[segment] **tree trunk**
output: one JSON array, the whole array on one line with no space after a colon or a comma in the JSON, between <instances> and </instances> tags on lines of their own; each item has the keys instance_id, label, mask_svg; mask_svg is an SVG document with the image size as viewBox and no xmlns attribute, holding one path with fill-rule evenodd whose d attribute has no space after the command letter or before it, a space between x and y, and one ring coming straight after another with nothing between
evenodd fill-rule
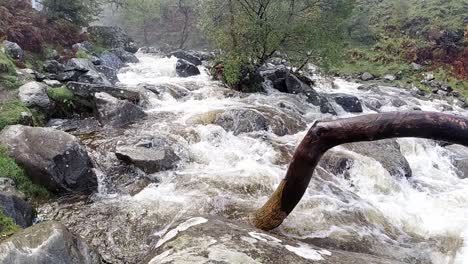
<instances>
[{"instance_id":1,"label":"tree trunk","mask_svg":"<svg viewBox=\"0 0 468 264\"><path fill-rule=\"evenodd\" d=\"M293 157L286 175L275 192L264 206L257 211L251 218L252 223L259 229L270 230L279 226L300 201L308 186L316 166L323 155L326 151L336 146L347 143L363 141L370 141L401 137L413 137L440 140L463 145L468 147L468 118L432 112L394 112L368 115L326 122L319 122L314 124L298 147Z\"/></svg>"}]
</instances>

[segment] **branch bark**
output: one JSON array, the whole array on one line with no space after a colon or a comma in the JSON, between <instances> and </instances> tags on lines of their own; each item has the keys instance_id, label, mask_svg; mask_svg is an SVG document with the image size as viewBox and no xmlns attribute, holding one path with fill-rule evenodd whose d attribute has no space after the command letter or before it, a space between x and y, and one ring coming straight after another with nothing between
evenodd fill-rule
<instances>
[{"instance_id":1,"label":"branch bark","mask_svg":"<svg viewBox=\"0 0 468 264\"><path fill-rule=\"evenodd\" d=\"M257 211L251 218L252 223L259 229L270 230L280 226L286 217L291 213L306 191L314 171L320 159L326 151L336 146L347 143L365 141L372 141L390 138L405 137L413 137L440 140L463 145L468 147L468 118L432 112L393 112L368 115L326 122L319 122L314 124L298 147L293 157L286 175L275 192L264 206Z\"/></svg>"}]
</instances>

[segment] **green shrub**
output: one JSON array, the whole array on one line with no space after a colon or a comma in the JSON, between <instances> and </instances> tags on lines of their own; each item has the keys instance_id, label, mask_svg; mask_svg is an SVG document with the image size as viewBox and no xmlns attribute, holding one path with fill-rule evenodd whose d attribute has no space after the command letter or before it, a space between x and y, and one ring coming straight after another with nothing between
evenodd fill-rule
<instances>
[{"instance_id":1,"label":"green shrub","mask_svg":"<svg viewBox=\"0 0 468 264\"><path fill-rule=\"evenodd\" d=\"M4 53L0 51L0 74L3 74L11 76L15 76L17 75L16 71L16 67L12 60ZM0 45L0 50L3 49L2 45L1 47Z\"/></svg>"},{"instance_id":2,"label":"green shrub","mask_svg":"<svg viewBox=\"0 0 468 264\"><path fill-rule=\"evenodd\" d=\"M17 225L16 224L13 219L5 215L4 214L0 208L0 241L4 238L12 235L16 232L20 230L21 228Z\"/></svg>"},{"instance_id":3,"label":"green shrub","mask_svg":"<svg viewBox=\"0 0 468 264\"><path fill-rule=\"evenodd\" d=\"M90 57L90 55L85 51L81 49L77 51L75 55L76 58L87 59L91 58Z\"/></svg>"},{"instance_id":4,"label":"green shrub","mask_svg":"<svg viewBox=\"0 0 468 264\"><path fill-rule=\"evenodd\" d=\"M20 85L16 76L12 75L0 75L0 85L5 88L8 89L12 90L18 88Z\"/></svg>"},{"instance_id":5,"label":"green shrub","mask_svg":"<svg viewBox=\"0 0 468 264\"><path fill-rule=\"evenodd\" d=\"M15 161L6 154L6 148L0 145L0 177L11 178L15 183L18 190L24 193L27 197L36 198L44 198L48 196L48 191L44 187L33 184L31 180L27 177L24 171L17 165Z\"/></svg>"},{"instance_id":6,"label":"green shrub","mask_svg":"<svg viewBox=\"0 0 468 264\"><path fill-rule=\"evenodd\" d=\"M21 113L24 112L30 112L30 110L26 107L19 101L15 100L15 101L0 102L0 130L4 128L5 126L17 124L21 121L22 117Z\"/></svg>"},{"instance_id":7,"label":"green shrub","mask_svg":"<svg viewBox=\"0 0 468 264\"><path fill-rule=\"evenodd\" d=\"M53 101L65 103L67 102L71 102L73 100L74 96L73 92L68 89L67 87L63 86L61 87L48 89L47 93L48 93L49 98L53 100Z\"/></svg>"}]
</instances>

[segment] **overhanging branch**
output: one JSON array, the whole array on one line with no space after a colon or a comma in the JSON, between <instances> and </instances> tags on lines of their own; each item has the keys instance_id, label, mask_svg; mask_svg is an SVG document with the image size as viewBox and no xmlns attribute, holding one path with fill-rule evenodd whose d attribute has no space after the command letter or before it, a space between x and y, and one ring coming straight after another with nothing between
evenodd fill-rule
<instances>
[{"instance_id":1,"label":"overhanging branch","mask_svg":"<svg viewBox=\"0 0 468 264\"><path fill-rule=\"evenodd\" d=\"M295 152L286 175L275 192L264 206L257 211L251 218L253 224L258 228L265 230L270 230L278 227L293 210L302 198L308 186L314 171L319 161L325 152L336 146L347 143L365 141L372 141L390 138L411 137L440 140L463 145L468 147L468 118L432 112L393 112L368 115L326 122L318 122L311 128Z\"/></svg>"}]
</instances>

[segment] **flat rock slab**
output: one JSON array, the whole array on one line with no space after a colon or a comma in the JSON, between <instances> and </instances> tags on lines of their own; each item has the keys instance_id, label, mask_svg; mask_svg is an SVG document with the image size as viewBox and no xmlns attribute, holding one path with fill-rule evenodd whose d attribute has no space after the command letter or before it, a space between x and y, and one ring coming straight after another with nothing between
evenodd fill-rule
<instances>
[{"instance_id":1,"label":"flat rock slab","mask_svg":"<svg viewBox=\"0 0 468 264\"><path fill-rule=\"evenodd\" d=\"M221 219L214 218L194 217L171 227L155 244L153 249L146 257L142 263L154 264L165 263L177 264L188 263L228 263L232 264L285 263L303 264L308 263L333 264L399 264L404 262L363 254L334 250L327 250L313 245L266 233L244 224L231 222Z\"/></svg>"}]
</instances>

